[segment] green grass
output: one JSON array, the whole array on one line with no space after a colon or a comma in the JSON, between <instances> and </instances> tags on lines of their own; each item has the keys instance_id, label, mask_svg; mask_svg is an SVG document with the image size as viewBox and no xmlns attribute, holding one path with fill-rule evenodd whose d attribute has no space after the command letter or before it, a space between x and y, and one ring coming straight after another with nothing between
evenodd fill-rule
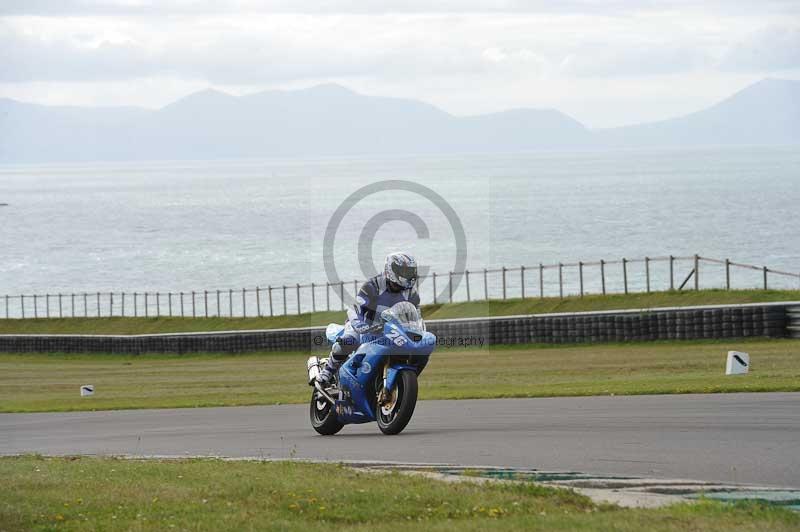
<instances>
[{"instance_id":1,"label":"green grass","mask_svg":"<svg viewBox=\"0 0 800 532\"><path fill-rule=\"evenodd\" d=\"M0 530L299 530L306 532L344 528L363 531L408 529L423 530L566 530L671 531L700 530L717 531L798 530L800 516L787 510L750 502L727 506L716 502L685 503L658 509L623 509L609 505L597 505L575 492L529 484L477 484L470 482L447 482L398 474L372 474L334 465L287 462L226 462L217 460L143 461L89 458L46 458L29 456L0 458L0 474L4 488L0 503Z\"/></svg>"},{"instance_id":2,"label":"green grass","mask_svg":"<svg viewBox=\"0 0 800 532\"><path fill-rule=\"evenodd\" d=\"M511 346L482 349L441 349L435 352L419 383L421 399L446 399L627 394L800 391L800 340L756 340L696 341L557 346ZM239 355L209 354L178 355L38 354L0 354L0 412L22 412L173 407L224 406L306 402L308 398L305 363L308 353L256 353ZM744 350L751 354L751 373L741 376L724 376L727 350ZM79 386L94 383L97 395L80 399Z\"/></svg>"},{"instance_id":3,"label":"green grass","mask_svg":"<svg viewBox=\"0 0 800 532\"><path fill-rule=\"evenodd\" d=\"M700 291L639 293L633 294L594 295L583 297L514 299L481 301L423 306L423 313L426 319L436 319L588 311L648 308L679 306L787 301L800 301L800 291L760 290L704 290ZM338 311L258 318L135 318L131 317L109 318L23 319L0 320L0 334L32 334L39 333L62 334L135 334L279 328L316 326L324 326L332 322L343 322L344 312Z\"/></svg>"}]
</instances>

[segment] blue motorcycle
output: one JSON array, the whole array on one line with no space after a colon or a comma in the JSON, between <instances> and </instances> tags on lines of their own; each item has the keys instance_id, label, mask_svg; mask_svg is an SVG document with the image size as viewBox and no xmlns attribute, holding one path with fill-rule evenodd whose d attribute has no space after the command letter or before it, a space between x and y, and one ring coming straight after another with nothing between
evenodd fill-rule
<instances>
[{"instance_id":1,"label":"blue motorcycle","mask_svg":"<svg viewBox=\"0 0 800 532\"><path fill-rule=\"evenodd\" d=\"M424 322L415 306L408 302L400 302L381 313L379 322L372 332L361 336L362 344L342 365L329 386L324 388L316 379L327 360L312 355L307 364L309 384L314 387L310 402L310 418L312 426L320 435L331 435L338 433L344 425L377 421L378 426L384 434L392 435L400 433L410 421L416 405L418 390L418 377L425 367L436 344L436 336L425 330ZM327 340L333 344L344 332L343 325L331 324L326 331Z\"/></svg>"}]
</instances>

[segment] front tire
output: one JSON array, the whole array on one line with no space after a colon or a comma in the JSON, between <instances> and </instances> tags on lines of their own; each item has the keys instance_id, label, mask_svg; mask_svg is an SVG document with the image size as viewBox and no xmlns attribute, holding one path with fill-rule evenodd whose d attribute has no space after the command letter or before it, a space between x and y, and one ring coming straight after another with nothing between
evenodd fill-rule
<instances>
[{"instance_id":1,"label":"front tire","mask_svg":"<svg viewBox=\"0 0 800 532\"><path fill-rule=\"evenodd\" d=\"M399 434L407 425L411 419L416 405L418 393L418 382L416 373L410 370L402 370L395 384L396 400L394 400L391 408L382 407L379 404L377 412L377 423L380 429L384 434L393 435Z\"/></svg>"},{"instance_id":2,"label":"front tire","mask_svg":"<svg viewBox=\"0 0 800 532\"><path fill-rule=\"evenodd\" d=\"M321 394L314 388L310 402L310 419L312 426L319 434L328 436L338 433L344 426L338 419L332 404L326 399L320 395Z\"/></svg>"}]
</instances>

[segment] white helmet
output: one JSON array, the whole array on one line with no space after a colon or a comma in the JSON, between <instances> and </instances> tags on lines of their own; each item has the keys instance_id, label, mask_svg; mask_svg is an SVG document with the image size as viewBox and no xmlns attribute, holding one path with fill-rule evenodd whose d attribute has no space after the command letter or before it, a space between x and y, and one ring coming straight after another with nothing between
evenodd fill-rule
<instances>
[{"instance_id":1,"label":"white helmet","mask_svg":"<svg viewBox=\"0 0 800 532\"><path fill-rule=\"evenodd\" d=\"M413 288L417 280L417 264L415 259L409 254L398 252L387 254L385 265L384 276L387 282L398 286L402 289L408 289Z\"/></svg>"}]
</instances>

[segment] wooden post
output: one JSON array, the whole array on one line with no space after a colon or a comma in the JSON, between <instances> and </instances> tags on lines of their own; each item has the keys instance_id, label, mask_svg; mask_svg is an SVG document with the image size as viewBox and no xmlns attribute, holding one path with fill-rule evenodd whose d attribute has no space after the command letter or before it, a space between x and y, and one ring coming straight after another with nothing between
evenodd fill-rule
<instances>
[{"instance_id":1,"label":"wooden post","mask_svg":"<svg viewBox=\"0 0 800 532\"><path fill-rule=\"evenodd\" d=\"M229 317L233 319L233 305L232 300L233 290L229 288Z\"/></svg>"},{"instance_id":2,"label":"wooden post","mask_svg":"<svg viewBox=\"0 0 800 532\"><path fill-rule=\"evenodd\" d=\"M583 262L579 260L579 285L580 297L584 297L584 290L583 269Z\"/></svg>"},{"instance_id":3,"label":"wooden post","mask_svg":"<svg viewBox=\"0 0 800 532\"><path fill-rule=\"evenodd\" d=\"M134 317L138 317L138 303L137 305L138 299L138 293L136 292L135 291L133 295L134 297L134 304L133 302L134 308Z\"/></svg>"},{"instance_id":4,"label":"wooden post","mask_svg":"<svg viewBox=\"0 0 800 532\"><path fill-rule=\"evenodd\" d=\"M646 283L646 293L650 294L650 266L649 268L650 258L645 256Z\"/></svg>"},{"instance_id":5,"label":"wooden post","mask_svg":"<svg viewBox=\"0 0 800 532\"><path fill-rule=\"evenodd\" d=\"M297 311L297 315L301 314L300 290L300 286L298 282L296 285L296 291Z\"/></svg>"},{"instance_id":6,"label":"wooden post","mask_svg":"<svg viewBox=\"0 0 800 532\"><path fill-rule=\"evenodd\" d=\"M559 282L559 297L563 299L563 267L562 263L559 262L558 266Z\"/></svg>"},{"instance_id":7,"label":"wooden post","mask_svg":"<svg viewBox=\"0 0 800 532\"><path fill-rule=\"evenodd\" d=\"M694 256L694 286L696 291L699 290L699 257L696 253Z\"/></svg>"},{"instance_id":8,"label":"wooden post","mask_svg":"<svg viewBox=\"0 0 800 532\"><path fill-rule=\"evenodd\" d=\"M471 297L469 279L469 269L465 271L466 280L466 284L467 298L468 302L471 301Z\"/></svg>"},{"instance_id":9,"label":"wooden post","mask_svg":"<svg viewBox=\"0 0 800 532\"><path fill-rule=\"evenodd\" d=\"M259 318L263 315L261 314L260 295L260 289L257 285L256 290L256 297L257 311L257 315Z\"/></svg>"},{"instance_id":10,"label":"wooden post","mask_svg":"<svg viewBox=\"0 0 800 532\"><path fill-rule=\"evenodd\" d=\"M433 300L434 304L437 304L437 300L436 279L436 273L434 272L432 273L433 291Z\"/></svg>"},{"instance_id":11,"label":"wooden post","mask_svg":"<svg viewBox=\"0 0 800 532\"><path fill-rule=\"evenodd\" d=\"M670 290L673 291L674 289L674 265L675 257L671 255L669 257L669 261L670 283Z\"/></svg>"},{"instance_id":12,"label":"wooden post","mask_svg":"<svg viewBox=\"0 0 800 532\"><path fill-rule=\"evenodd\" d=\"M725 260L726 280L726 290L730 290L730 261L727 257Z\"/></svg>"},{"instance_id":13,"label":"wooden post","mask_svg":"<svg viewBox=\"0 0 800 532\"><path fill-rule=\"evenodd\" d=\"M315 290L315 284L313 281L311 284L311 288L312 308L312 313L316 312Z\"/></svg>"},{"instance_id":14,"label":"wooden post","mask_svg":"<svg viewBox=\"0 0 800 532\"><path fill-rule=\"evenodd\" d=\"M520 268L521 293L521 297L524 301L525 297L525 267L523 264Z\"/></svg>"},{"instance_id":15,"label":"wooden post","mask_svg":"<svg viewBox=\"0 0 800 532\"><path fill-rule=\"evenodd\" d=\"M242 305L243 313L242 317L245 318L247 317L246 308L246 288L242 288Z\"/></svg>"},{"instance_id":16,"label":"wooden post","mask_svg":"<svg viewBox=\"0 0 800 532\"><path fill-rule=\"evenodd\" d=\"M539 291L540 299L543 299L544 295L543 286L544 288L543 275L544 267L542 263L539 263Z\"/></svg>"},{"instance_id":17,"label":"wooden post","mask_svg":"<svg viewBox=\"0 0 800 532\"><path fill-rule=\"evenodd\" d=\"M626 294L628 294L628 290L627 269L627 259L623 257L622 262L623 270L624 292Z\"/></svg>"},{"instance_id":18,"label":"wooden post","mask_svg":"<svg viewBox=\"0 0 800 532\"><path fill-rule=\"evenodd\" d=\"M273 303L272 292L273 288L269 285L268 284L268 288L269 306L270 316L273 316Z\"/></svg>"},{"instance_id":19,"label":"wooden post","mask_svg":"<svg viewBox=\"0 0 800 532\"><path fill-rule=\"evenodd\" d=\"M506 298L506 268L504 265L502 268L502 297L504 301Z\"/></svg>"},{"instance_id":20,"label":"wooden post","mask_svg":"<svg viewBox=\"0 0 800 532\"><path fill-rule=\"evenodd\" d=\"M283 316L287 315L287 297L286 292L287 288L286 285L282 285L283 305Z\"/></svg>"},{"instance_id":21,"label":"wooden post","mask_svg":"<svg viewBox=\"0 0 800 532\"><path fill-rule=\"evenodd\" d=\"M766 290L768 289L768 269L765 265L763 268L763 289Z\"/></svg>"},{"instance_id":22,"label":"wooden post","mask_svg":"<svg viewBox=\"0 0 800 532\"><path fill-rule=\"evenodd\" d=\"M606 290L605 269L605 262L602 258L600 261L601 280L601 284L602 294L606 296Z\"/></svg>"},{"instance_id":23,"label":"wooden post","mask_svg":"<svg viewBox=\"0 0 800 532\"><path fill-rule=\"evenodd\" d=\"M448 286L449 290L449 302L452 303L453 301L453 287L452 283L453 271L449 272Z\"/></svg>"}]
</instances>

